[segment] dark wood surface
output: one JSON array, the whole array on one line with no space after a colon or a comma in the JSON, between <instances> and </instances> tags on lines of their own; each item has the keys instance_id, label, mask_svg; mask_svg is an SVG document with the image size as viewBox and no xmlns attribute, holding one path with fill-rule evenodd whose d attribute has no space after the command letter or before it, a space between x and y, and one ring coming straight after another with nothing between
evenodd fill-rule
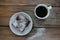
<instances>
[{"instance_id":1,"label":"dark wood surface","mask_svg":"<svg viewBox=\"0 0 60 40\"><path fill-rule=\"evenodd\" d=\"M11 32L9 27L0 27L0 40L26 40L37 34L39 32L40 34L39 35L42 35L35 39L38 40L38 39L41 40L60 40L60 28L33 28L31 32L27 35L22 37L21 36L17 36L15 35ZM37 31L38 29L39 31ZM41 33L42 33L43 34L41 34Z\"/></svg>"},{"instance_id":2,"label":"dark wood surface","mask_svg":"<svg viewBox=\"0 0 60 40\"><path fill-rule=\"evenodd\" d=\"M31 5L42 4L43 3L44 4L48 4L48 3L54 6L60 6L60 2L59 4L60 0L0 0L0 5Z\"/></svg>"},{"instance_id":3,"label":"dark wood surface","mask_svg":"<svg viewBox=\"0 0 60 40\"><path fill-rule=\"evenodd\" d=\"M35 35L37 32L42 33L42 36L40 36L34 40L38 40L36 39L41 40L60 40L60 0L0 0L0 40L26 40L31 37ZM31 32L27 35L22 37L21 36L17 36L12 33L9 27L9 20L12 15L17 12L21 12L21 11L25 12L31 16L33 21L33 28ZM40 20L35 17L34 13L34 9L37 4L49 4L53 7L50 14L48 18L44 20ZM39 30L42 29L42 30L45 29L44 31ZM40 31L37 31L38 30Z\"/></svg>"}]
</instances>

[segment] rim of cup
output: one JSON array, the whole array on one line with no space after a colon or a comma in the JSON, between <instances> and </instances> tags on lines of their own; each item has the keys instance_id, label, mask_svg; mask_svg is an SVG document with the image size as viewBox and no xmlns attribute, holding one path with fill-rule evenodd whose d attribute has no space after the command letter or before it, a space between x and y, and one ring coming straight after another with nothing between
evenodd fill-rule
<instances>
[{"instance_id":1,"label":"rim of cup","mask_svg":"<svg viewBox=\"0 0 60 40\"><path fill-rule=\"evenodd\" d=\"M39 4L35 7L34 12L35 16L39 19L44 19L48 17L50 13L50 11L49 7L45 4ZM37 17L36 10L39 6L42 6L46 8L47 9L47 13L46 16L45 16L42 18L38 16Z\"/></svg>"}]
</instances>

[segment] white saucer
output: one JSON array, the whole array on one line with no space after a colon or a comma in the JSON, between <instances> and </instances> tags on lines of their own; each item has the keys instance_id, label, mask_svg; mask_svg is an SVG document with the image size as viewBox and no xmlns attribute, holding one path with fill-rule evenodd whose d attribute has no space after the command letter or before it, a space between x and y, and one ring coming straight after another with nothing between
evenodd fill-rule
<instances>
[{"instance_id":1,"label":"white saucer","mask_svg":"<svg viewBox=\"0 0 60 40\"><path fill-rule=\"evenodd\" d=\"M27 13L23 12L19 12L17 13L16 13L13 15L12 16L10 19L9 24L11 31L15 34L21 36L27 35L32 29L33 25L32 19ZM16 28L12 26L12 24L16 18L17 15L23 15L30 20L30 24L27 26L23 32L21 32L17 30L16 29Z\"/></svg>"}]
</instances>

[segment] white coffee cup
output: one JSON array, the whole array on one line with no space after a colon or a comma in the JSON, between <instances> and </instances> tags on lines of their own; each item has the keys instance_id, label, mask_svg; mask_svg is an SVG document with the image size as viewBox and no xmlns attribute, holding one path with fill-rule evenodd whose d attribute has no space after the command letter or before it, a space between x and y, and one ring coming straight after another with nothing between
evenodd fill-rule
<instances>
[{"instance_id":1,"label":"white coffee cup","mask_svg":"<svg viewBox=\"0 0 60 40\"><path fill-rule=\"evenodd\" d=\"M48 17L51 11L52 7L51 5L47 4L39 4L35 7L34 12L35 16L39 19L44 19ZM46 16L42 17L38 16L36 11L38 7L43 7L47 9L47 11ZM43 11L42 12L44 12L44 10L42 8ZM42 11L38 11L40 12ZM43 15L45 14L41 14ZM41 15L40 13L39 14Z\"/></svg>"}]
</instances>

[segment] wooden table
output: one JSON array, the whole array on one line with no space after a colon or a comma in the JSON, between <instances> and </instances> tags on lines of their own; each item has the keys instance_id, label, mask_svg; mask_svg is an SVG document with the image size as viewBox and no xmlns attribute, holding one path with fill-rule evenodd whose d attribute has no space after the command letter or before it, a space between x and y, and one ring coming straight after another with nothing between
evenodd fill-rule
<instances>
[{"instance_id":1,"label":"wooden table","mask_svg":"<svg viewBox=\"0 0 60 40\"><path fill-rule=\"evenodd\" d=\"M42 36L38 38L40 40L60 40L60 3L59 4L60 0L0 0L0 40L27 40L30 37L34 36L37 32L38 28L39 30L42 29L42 30L45 29L44 31L39 31L40 33L42 33ZM33 20L33 28L32 31L27 35L22 37L21 36L17 36L13 34L10 30L10 29L8 24L9 24L9 20L12 15L17 12L21 12L21 11L25 12L28 14L32 17L32 20ZM42 4L43 3L43 4L49 4L52 5L53 9L52 10L50 16L47 19L44 20L39 20L39 19L37 19L34 14L34 11L33 11L35 7L37 4ZM43 33L42 33L43 32Z\"/></svg>"}]
</instances>

